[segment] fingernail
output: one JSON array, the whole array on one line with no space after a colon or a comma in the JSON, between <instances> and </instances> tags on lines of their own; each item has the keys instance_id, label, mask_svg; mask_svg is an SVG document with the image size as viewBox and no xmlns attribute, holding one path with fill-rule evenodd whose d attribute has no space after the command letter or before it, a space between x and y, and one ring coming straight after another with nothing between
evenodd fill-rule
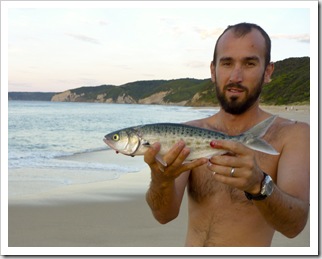
<instances>
[{"instance_id":1,"label":"fingernail","mask_svg":"<svg viewBox=\"0 0 322 259\"><path fill-rule=\"evenodd\" d=\"M185 154L183 155L187 155L190 154L190 149L189 148L185 148L181 151Z\"/></svg>"},{"instance_id":2,"label":"fingernail","mask_svg":"<svg viewBox=\"0 0 322 259\"><path fill-rule=\"evenodd\" d=\"M179 147L183 147L185 144L183 140L181 140L175 144Z\"/></svg>"},{"instance_id":3,"label":"fingernail","mask_svg":"<svg viewBox=\"0 0 322 259\"><path fill-rule=\"evenodd\" d=\"M213 140L213 141L210 142L210 146L213 148L216 148L217 144L217 142Z\"/></svg>"}]
</instances>

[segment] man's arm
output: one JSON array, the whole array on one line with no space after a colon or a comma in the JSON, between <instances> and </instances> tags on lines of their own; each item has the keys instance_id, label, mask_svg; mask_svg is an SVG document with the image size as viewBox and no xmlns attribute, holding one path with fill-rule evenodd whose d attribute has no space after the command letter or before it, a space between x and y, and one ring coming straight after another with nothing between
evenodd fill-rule
<instances>
[{"instance_id":1,"label":"man's arm","mask_svg":"<svg viewBox=\"0 0 322 259\"><path fill-rule=\"evenodd\" d=\"M279 161L278 167L277 178L275 189L270 197L266 199L262 202L258 201L253 201L257 207L265 217L269 224L273 226L278 231L291 238L296 236L302 231L306 224L309 210L309 198L310 152L310 137L309 126L303 123L296 123L288 133L289 137L283 148Z\"/></svg>"},{"instance_id":2,"label":"man's arm","mask_svg":"<svg viewBox=\"0 0 322 259\"><path fill-rule=\"evenodd\" d=\"M288 237L294 237L299 234L306 225L309 208L309 175L310 171L309 167L310 163L309 132L309 125L302 123L297 123L288 129L281 152L277 170L277 177L274 190L271 196L262 201L253 201L268 223L275 229ZM253 151L239 143L228 141L218 141L215 143L217 148L223 148L236 154L236 156L220 156L211 158L209 168L217 173L214 176L216 180L240 189L255 195L259 193L262 179L263 179L263 173L257 164ZM229 176L231 167L235 167L235 172L234 177Z\"/></svg>"},{"instance_id":3,"label":"man's arm","mask_svg":"<svg viewBox=\"0 0 322 259\"><path fill-rule=\"evenodd\" d=\"M172 220L178 216L185 188L189 177L189 173L192 168L199 166L207 162L208 160L204 158L196 160L190 163L183 163L190 153L189 149L185 147L185 143L180 140L163 158L164 162L166 162L167 166L166 168L157 161L156 156L160 149L160 144L156 143L145 153L144 160L150 166L151 172L151 181L150 186L146 194L146 200L151 209L154 216L161 224L165 224Z\"/></svg>"}]
</instances>

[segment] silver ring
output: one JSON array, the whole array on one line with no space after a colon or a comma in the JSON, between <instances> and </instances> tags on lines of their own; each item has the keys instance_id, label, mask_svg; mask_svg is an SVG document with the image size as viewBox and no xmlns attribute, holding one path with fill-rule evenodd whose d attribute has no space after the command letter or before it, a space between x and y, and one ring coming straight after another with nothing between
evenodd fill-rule
<instances>
[{"instance_id":1,"label":"silver ring","mask_svg":"<svg viewBox=\"0 0 322 259\"><path fill-rule=\"evenodd\" d=\"M232 167L230 172L230 176L233 177L234 175L235 169L236 168Z\"/></svg>"}]
</instances>

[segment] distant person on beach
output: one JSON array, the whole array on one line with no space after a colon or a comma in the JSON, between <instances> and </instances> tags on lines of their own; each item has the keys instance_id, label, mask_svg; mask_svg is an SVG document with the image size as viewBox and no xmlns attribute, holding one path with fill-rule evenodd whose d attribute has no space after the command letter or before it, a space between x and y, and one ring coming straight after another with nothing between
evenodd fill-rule
<instances>
[{"instance_id":1,"label":"distant person on beach","mask_svg":"<svg viewBox=\"0 0 322 259\"><path fill-rule=\"evenodd\" d=\"M210 143L213 148L221 148L229 151L229 154L199 159L189 163L184 163L185 158L189 155L189 150L181 140L162 158L167 165L165 168L155 157L160 149L160 144L156 143L145 154L144 160L151 168L151 184L145 196L154 216L160 223L165 224L178 216L185 189L188 193L189 219L185 246L270 246L275 230L290 238L297 236L305 227L309 211L309 177L310 169L309 128L308 124L292 121L278 117L263 138L278 151L280 155L270 155L254 151L239 143L228 141L214 141ZM240 23L227 28L218 39L215 48L213 59L210 66L211 75L221 107L219 112L208 118L188 122L187 124L204 128L218 130L230 135L238 135L271 116L259 107L259 97L264 83L269 83L275 65L270 61L271 41L266 32L258 24Z\"/></svg>"}]
</instances>

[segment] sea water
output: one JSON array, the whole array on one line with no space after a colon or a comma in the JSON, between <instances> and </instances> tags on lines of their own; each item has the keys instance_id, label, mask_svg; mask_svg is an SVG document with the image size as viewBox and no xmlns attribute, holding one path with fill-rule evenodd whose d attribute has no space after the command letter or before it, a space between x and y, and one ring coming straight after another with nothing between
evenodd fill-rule
<instances>
[{"instance_id":1,"label":"sea water","mask_svg":"<svg viewBox=\"0 0 322 259\"><path fill-rule=\"evenodd\" d=\"M196 109L191 107L173 106L149 105L119 104L91 103L59 102L24 101L8 101L8 169L9 188L10 182L29 181L51 181L57 184L66 184L83 183L117 178L121 174L138 171L142 169L134 165L111 163L77 161L70 158L76 155L90 155L90 153L110 149L103 141L104 135L118 129L141 124L164 122L173 122L178 123L210 116L218 111L213 108ZM17 169L54 169L45 172L56 172L55 175L40 175L32 170L15 170Z\"/></svg>"}]
</instances>

